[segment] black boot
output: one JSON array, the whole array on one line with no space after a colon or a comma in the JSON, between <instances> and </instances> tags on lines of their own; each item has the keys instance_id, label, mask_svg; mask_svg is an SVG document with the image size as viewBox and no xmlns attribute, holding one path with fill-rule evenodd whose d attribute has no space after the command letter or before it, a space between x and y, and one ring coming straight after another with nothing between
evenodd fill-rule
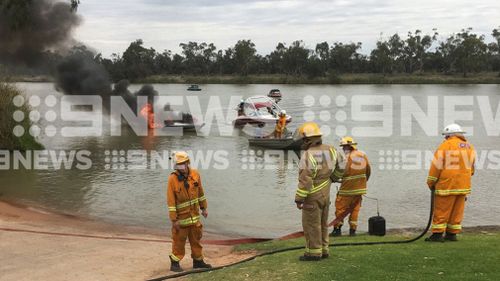
<instances>
[{"instance_id":1,"label":"black boot","mask_svg":"<svg viewBox=\"0 0 500 281\"><path fill-rule=\"evenodd\" d=\"M197 260L193 259L193 267L194 269L201 268L212 268L212 266L211 265L204 262L204 260Z\"/></svg>"},{"instance_id":2,"label":"black boot","mask_svg":"<svg viewBox=\"0 0 500 281\"><path fill-rule=\"evenodd\" d=\"M341 236L342 235L341 232L341 226L339 227L334 227L333 231L331 232L330 236L335 237Z\"/></svg>"},{"instance_id":3,"label":"black boot","mask_svg":"<svg viewBox=\"0 0 500 281\"><path fill-rule=\"evenodd\" d=\"M430 242L444 242L444 240L442 234L443 233L433 233L430 237L426 238L425 241Z\"/></svg>"},{"instance_id":4,"label":"black boot","mask_svg":"<svg viewBox=\"0 0 500 281\"><path fill-rule=\"evenodd\" d=\"M172 258L170 258L171 264L170 270L174 272L182 272L183 270L180 266L179 262L177 261L172 260Z\"/></svg>"},{"instance_id":5,"label":"black boot","mask_svg":"<svg viewBox=\"0 0 500 281\"><path fill-rule=\"evenodd\" d=\"M351 236L356 236L356 230L354 229L350 229L349 232L349 236L350 236L353 237Z\"/></svg>"},{"instance_id":6,"label":"black boot","mask_svg":"<svg viewBox=\"0 0 500 281\"><path fill-rule=\"evenodd\" d=\"M323 256L321 256L304 255L299 257L299 261L320 261L322 257Z\"/></svg>"},{"instance_id":7,"label":"black boot","mask_svg":"<svg viewBox=\"0 0 500 281\"><path fill-rule=\"evenodd\" d=\"M329 253L322 253L321 258L322 259L330 258L329 257Z\"/></svg>"},{"instance_id":8,"label":"black boot","mask_svg":"<svg viewBox=\"0 0 500 281\"><path fill-rule=\"evenodd\" d=\"M452 233L450 233L446 232L444 239L444 240L451 241L458 241L457 236L456 234Z\"/></svg>"}]
</instances>

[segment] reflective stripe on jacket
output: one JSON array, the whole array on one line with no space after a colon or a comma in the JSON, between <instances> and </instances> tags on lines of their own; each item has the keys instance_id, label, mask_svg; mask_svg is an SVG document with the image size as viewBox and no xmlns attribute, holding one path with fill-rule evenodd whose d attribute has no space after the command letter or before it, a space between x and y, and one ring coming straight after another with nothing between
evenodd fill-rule
<instances>
[{"instance_id":1,"label":"reflective stripe on jacket","mask_svg":"<svg viewBox=\"0 0 500 281\"><path fill-rule=\"evenodd\" d=\"M179 172L174 172L170 174L168 181L167 200L170 220L173 222L179 221L180 226L189 226L198 223L200 218L198 210L207 208L207 201L205 197L199 173L194 169L190 169L189 175L186 180L179 176Z\"/></svg>"},{"instance_id":2,"label":"reflective stripe on jacket","mask_svg":"<svg viewBox=\"0 0 500 281\"><path fill-rule=\"evenodd\" d=\"M345 170L342 179L342 183L338 192L339 195L347 196L351 196L360 195L366 194L367 190L367 182L371 174L371 168L366 154L358 150L354 149L347 156L347 161Z\"/></svg>"},{"instance_id":3,"label":"reflective stripe on jacket","mask_svg":"<svg viewBox=\"0 0 500 281\"><path fill-rule=\"evenodd\" d=\"M441 196L470 194L471 185L471 178L474 173L475 153L474 147L462 136L451 136L443 142L435 153L431 165L428 177L427 178L427 183L430 188L435 187L435 194Z\"/></svg>"},{"instance_id":4,"label":"reflective stripe on jacket","mask_svg":"<svg viewBox=\"0 0 500 281\"><path fill-rule=\"evenodd\" d=\"M342 174L340 167L339 162L342 161L334 147L322 144L310 148L302 154L299 170L299 184L295 196L295 202L303 202L307 197L320 191L326 187L330 187L332 180L332 175L336 173L340 175Z\"/></svg>"},{"instance_id":5,"label":"reflective stripe on jacket","mask_svg":"<svg viewBox=\"0 0 500 281\"><path fill-rule=\"evenodd\" d=\"M277 122L277 124L275 128L275 131L280 133L284 132L286 125L286 120L287 122L286 116L280 116Z\"/></svg>"}]
</instances>

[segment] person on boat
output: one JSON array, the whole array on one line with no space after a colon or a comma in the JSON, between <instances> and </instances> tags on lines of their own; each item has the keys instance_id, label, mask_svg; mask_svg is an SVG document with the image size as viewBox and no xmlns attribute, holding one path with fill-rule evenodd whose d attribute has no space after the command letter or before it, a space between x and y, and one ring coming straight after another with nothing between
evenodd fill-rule
<instances>
[{"instance_id":1,"label":"person on boat","mask_svg":"<svg viewBox=\"0 0 500 281\"><path fill-rule=\"evenodd\" d=\"M333 146L327 145L322 143L322 134L318 125L313 122L307 122L299 127L297 133L297 138L303 140L303 152L300 160L298 186L295 197L295 202L298 209L302 211L302 224L306 243L304 255L299 258L300 261L318 261L329 256L328 216L330 201L330 187L333 181L335 182L339 181L342 175L342 157Z\"/></svg>"},{"instance_id":2,"label":"person on boat","mask_svg":"<svg viewBox=\"0 0 500 281\"><path fill-rule=\"evenodd\" d=\"M267 106L266 108L269 114L273 116L276 116L274 115L275 113L273 111L271 107Z\"/></svg>"},{"instance_id":3,"label":"person on boat","mask_svg":"<svg viewBox=\"0 0 500 281\"><path fill-rule=\"evenodd\" d=\"M430 189L434 191L434 207L432 227L432 235L425 240L432 242L457 241L457 234L461 232L462 227L461 223L464 215L464 208L467 194L471 193L471 178L474 174L475 170L475 161L476 153L473 145L468 142L464 136L464 130L457 124L452 124L444 128L442 133L445 138L435 153L429 172L427 179L427 184ZM446 233L444 237L442 233Z\"/></svg>"},{"instance_id":4,"label":"person on boat","mask_svg":"<svg viewBox=\"0 0 500 281\"><path fill-rule=\"evenodd\" d=\"M244 115L244 109L245 101L242 99L241 99L237 109L238 111L238 116L240 116Z\"/></svg>"},{"instance_id":5,"label":"person on boat","mask_svg":"<svg viewBox=\"0 0 500 281\"><path fill-rule=\"evenodd\" d=\"M357 144L352 137L342 137L340 144L346 157L346 167L342 178L342 182L336 198L335 205L336 209L335 213L334 228L330 236L341 236L341 230L345 216L346 218L349 214L349 226L350 224L349 236L355 236L356 234L357 224L359 212L361 207L362 195L366 194L367 188L367 182L371 174L371 168L366 154L357 149Z\"/></svg>"},{"instance_id":6,"label":"person on boat","mask_svg":"<svg viewBox=\"0 0 500 281\"><path fill-rule=\"evenodd\" d=\"M193 260L193 268L211 268L211 265L204 262L202 248L200 241L202 237L202 225L200 219L200 210L203 217L208 218L207 203L201 181L200 175L197 170L190 167L190 160L186 152L181 151L174 154L175 167L175 171L171 173L168 179L167 199L169 215L172 225L172 252L170 255L171 267L171 271L178 272L183 271L179 263L183 258L185 254L185 243L188 238L191 248L191 256Z\"/></svg>"},{"instance_id":7,"label":"person on boat","mask_svg":"<svg viewBox=\"0 0 500 281\"><path fill-rule=\"evenodd\" d=\"M278 139L281 139L283 136L286 130L287 115L285 110L281 110L280 115L279 113L279 118L277 121L277 122L274 133L274 137Z\"/></svg>"}]
</instances>

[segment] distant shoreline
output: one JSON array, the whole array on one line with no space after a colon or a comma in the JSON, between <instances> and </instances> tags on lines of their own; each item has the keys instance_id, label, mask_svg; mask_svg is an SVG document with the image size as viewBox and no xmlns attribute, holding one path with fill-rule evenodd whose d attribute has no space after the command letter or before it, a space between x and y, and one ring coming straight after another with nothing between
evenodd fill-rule
<instances>
[{"instance_id":1,"label":"distant shoreline","mask_svg":"<svg viewBox=\"0 0 500 281\"><path fill-rule=\"evenodd\" d=\"M306 76L291 76L275 74L247 75L249 76L229 75L210 75L206 76L200 75L196 76L190 75L156 75L136 80L132 83L141 84L147 83L160 84L313 84L324 85L351 84L355 85L364 84L500 84L500 75L496 72L484 72L471 74L464 78L461 74L452 74L448 75L444 74L397 74L387 75L368 73L331 75L326 77L322 77L310 78ZM55 78L48 76L12 76L8 80L12 82L54 82Z\"/></svg>"}]
</instances>

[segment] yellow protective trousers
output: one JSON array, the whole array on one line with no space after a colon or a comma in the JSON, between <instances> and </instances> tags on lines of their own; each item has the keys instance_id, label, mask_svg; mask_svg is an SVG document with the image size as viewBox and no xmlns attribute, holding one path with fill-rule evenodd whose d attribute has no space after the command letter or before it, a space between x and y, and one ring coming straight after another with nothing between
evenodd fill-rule
<instances>
[{"instance_id":1,"label":"yellow protective trousers","mask_svg":"<svg viewBox=\"0 0 500 281\"><path fill-rule=\"evenodd\" d=\"M463 218L465 203L466 195L455 195L443 196L435 195L435 199L433 219L432 230L433 233L441 233L446 232L455 234L460 233L462 228L461 223Z\"/></svg>"},{"instance_id":2,"label":"yellow protective trousers","mask_svg":"<svg viewBox=\"0 0 500 281\"><path fill-rule=\"evenodd\" d=\"M172 253L170 256L174 261L178 261L182 260L185 255L185 247L186 241L188 238L191 248L191 255L192 259L197 260L203 260L202 247L200 241L202 237L202 230L203 226L199 223L185 227L180 227L178 230L174 227L172 227Z\"/></svg>"},{"instance_id":3,"label":"yellow protective trousers","mask_svg":"<svg viewBox=\"0 0 500 281\"><path fill-rule=\"evenodd\" d=\"M345 218L349 215L349 224L351 229L356 230L358 223L358 217L361 206L362 199L362 195L351 196L347 196L337 195L335 205L336 209L335 216L335 223L334 227L338 227L342 226Z\"/></svg>"}]
</instances>

